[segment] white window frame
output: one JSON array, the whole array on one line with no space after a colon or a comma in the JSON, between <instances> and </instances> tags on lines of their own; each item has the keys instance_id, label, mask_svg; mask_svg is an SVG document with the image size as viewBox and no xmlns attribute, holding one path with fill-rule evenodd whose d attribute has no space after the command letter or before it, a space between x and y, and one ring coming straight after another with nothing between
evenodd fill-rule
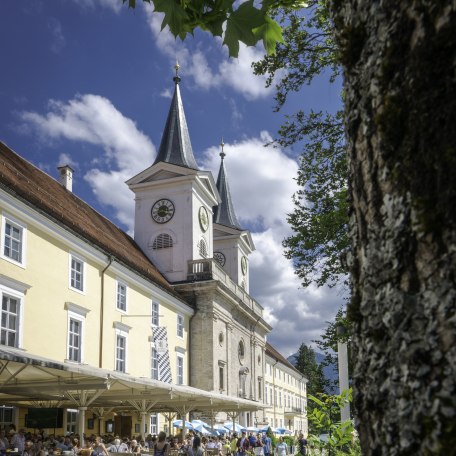
<instances>
[{"instance_id":1,"label":"white window frame","mask_svg":"<svg viewBox=\"0 0 456 456\"><path fill-rule=\"evenodd\" d=\"M150 416L150 434L154 435L158 434L159 424L159 414L157 413L152 413Z\"/></svg>"},{"instance_id":2,"label":"white window frame","mask_svg":"<svg viewBox=\"0 0 456 456\"><path fill-rule=\"evenodd\" d=\"M0 239L1 249L0 254L1 258L25 269L26 265L27 237L27 225L14 217L4 213L2 214L1 235L1 241ZM21 235L20 244L20 261L16 260L13 258L5 254L6 236L6 224L8 224L19 230Z\"/></svg>"},{"instance_id":3,"label":"white window frame","mask_svg":"<svg viewBox=\"0 0 456 456\"><path fill-rule=\"evenodd\" d=\"M74 253L70 252L69 257L69 288L74 291L81 294L86 294L86 274L87 276L86 266L87 264L84 258ZM78 262L82 264L82 271L81 273L82 277L81 281L82 289L77 288L72 285L72 261L73 259Z\"/></svg>"},{"instance_id":4,"label":"white window frame","mask_svg":"<svg viewBox=\"0 0 456 456\"><path fill-rule=\"evenodd\" d=\"M128 286L124 281L118 280L116 282L116 310L123 313L127 313L128 305ZM122 295L118 292L120 287L124 287L125 293L124 298L125 302L124 303L125 309L122 309L122 307L119 307L119 302L120 304L119 297Z\"/></svg>"},{"instance_id":5,"label":"white window frame","mask_svg":"<svg viewBox=\"0 0 456 456\"><path fill-rule=\"evenodd\" d=\"M115 350L114 351L114 371L119 372L128 373L128 335L130 327L122 323L114 322L115 333L114 346ZM118 352L118 343L119 337L126 339L125 340L125 345L123 349L124 351L124 359L122 360L117 356ZM124 370L117 370L117 364L119 360L124 362Z\"/></svg>"},{"instance_id":6,"label":"white window frame","mask_svg":"<svg viewBox=\"0 0 456 456\"><path fill-rule=\"evenodd\" d=\"M185 320L183 315L179 314L177 314L177 337L181 338L182 340L184 337L184 328Z\"/></svg>"},{"instance_id":7,"label":"white window frame","mask_svg":"<svg viewBox=\"0 0 456 456\"><path fill-rule=\"evenodd\" d=\"M77 363L83 363L85 358L85 346L84 342L85 336L85 323L86 317L90 310L79 305L75 304L71 302L66 302L64 307L67 312L67 348L66 355L67 357L66 361ZM70 347L70 319L77 320L81 323L80 348L80 361L71 360L69 355Z\"/></svg>"},{"instance_id":8,"label":"white window frame","mask_svg":"<svg viewBox=\"0 0 456 456\"><path fill-rule=\"evenodd\" d=\"M1 303L0 318L2 321L3 311L3 301L4 297L11 299L17 300L16 321L14 330L15 336L15 345L12 347L18 348L22 348L23 324L23 309L24 295L14 290L0 285ZM0 322L0 336L3 331L3 328ZM1 337L0 340L0 345L7 346L12 346L10 345L1 343ZM6 331L10 333L9 328L5 328Z\"/></svg>"},{"instance_id":9,"label":"white window frame","mask_svg":"<svg viewBox=\"0 0 456 456\"><path fill-rule=\"evenodd\" d=\"M178 353L176 355L176 384L180 385L184 385L184 356Z\"/></svg>"},{"instance_id":10,"label":"white window frame","mask_svg":"<svg viewBox=\"0 0 456 456\"><path fill-rule=\"evenodd\" d=\"M78 417L79 411L76 409L66 409L66 431L72 433L78 432L77 431L78 421Z\"/></svg>"},{"instance_id":11,"label":"white window frame","mask_svg":"<svg viewBox=\"0 0 456 456\"><path fill-rule=\"evenodd\" d=\"M157 301L153 300L152 299L151 306L151 326L156 327L158 327L160 322L159 314L160 310L160 305Z\"/></svg>"},{"instance_id":12,"label":"white window frame","mask_svg":"<svg viewBox=\"0 0 456 456\"><path fill-rule=\"evenodd\" d=\"M156 348L154 343L152 343L151 346L151 357L150 355L151 363L151 378L155 380L159 380L160 378L160 373L158 361L158 352ZM154 366L154 362L156 362L156 369ZM154 375L154 371L156 371L156 376Z\"/></svg>"},{"instance_id":13,"label":"white window frame","mask_svg":"<svg viewBox=\"0 0 456 456\"><path fill-rule=\"evenodd\" d=\"M85 319L79 315L73 312L68 311L68 328L67 335L68 333L67 342L67 360L71 362L82 363L84 359L84 355L83 348L84 346L83 341L84 333L85 333L84 329L84 325ZM79 322L80 325L79 342L79 347L77 347L79 351L79 359L72 359L70 356L70 352L71 348L75 348L70 345L71 337L71 321Z\"/></svg>"}]
</instances>

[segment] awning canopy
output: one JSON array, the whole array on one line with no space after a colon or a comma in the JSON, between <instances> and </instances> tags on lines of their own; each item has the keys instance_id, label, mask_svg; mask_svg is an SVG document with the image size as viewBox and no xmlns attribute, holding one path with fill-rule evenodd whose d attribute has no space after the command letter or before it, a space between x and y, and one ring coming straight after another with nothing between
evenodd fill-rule
<instances>
[{"instance_id":1,"label":"awning canopy","mask_svg":"<svg viewBox=\"0 0 456 456\"><path fill-rule=\"evenodd\" d=\"M140 411L152 413L203 411L215 411L236 412L260 410L264 407L262 403L202 390L187 386L170 384L142 377L138 378L122 373L69 362L58 362L35 355L31 355L19 349L8 347L0 347L0 405L32 407L58 407L73 408L77 407L100 408L108 408L114 411Z\"/></svg>"}]
</instances>

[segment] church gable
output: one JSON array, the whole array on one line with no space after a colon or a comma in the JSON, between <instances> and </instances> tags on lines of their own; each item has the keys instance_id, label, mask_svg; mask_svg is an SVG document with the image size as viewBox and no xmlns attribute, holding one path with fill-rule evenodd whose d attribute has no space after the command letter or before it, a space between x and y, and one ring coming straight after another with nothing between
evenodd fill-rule
<instances>
[{"instance_id":1,"label":"church gable","mask_svg":"<svg viewBox=\"0 0 456 456\"><path fill-rule=\"evenodd\" d=\"M129 187L147 183L152 183L158 181L169 180L175 178L185 177L190 175L192 176L196 174L195 170L171 164L161 162L151 166L137 175L133 177L126 182Z\"/></svg>"}]
</instances>

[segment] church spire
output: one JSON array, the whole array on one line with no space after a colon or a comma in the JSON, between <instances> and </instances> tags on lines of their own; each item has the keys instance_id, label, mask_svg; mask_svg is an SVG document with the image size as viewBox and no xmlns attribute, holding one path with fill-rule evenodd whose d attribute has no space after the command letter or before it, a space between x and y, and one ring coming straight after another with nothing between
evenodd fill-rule
<instances>
[{"instance_id":1,"label":"church spire","mask_svg":"<svg viewBox=\"0 0 456 456\"><path fill-rule=\"evenodd\" d=\"M158 154L154 163L165 162L197 170L199 169L195 160L193 153L181 97L179 87L179 83L181 79L178 73L180 67L178 63L175 64L176 76L172 79L175 83L175 89L162 138Z\"/></svg>"},{"instance_id":2,"label":"church spire","mask_svg":"<svg viewBox=\"0 0 456 456\"><path fill-rule=\"evenodd\" d=\"M214 214L213 221L215 223L230 227L238 230L242 230L235 214L225 170L224 161L226 155L224 152L224 143L222 137L221 148L221 154L220 152L221 162L216 185L222 201L214 209Z\"/></svg>"}]
</instances>

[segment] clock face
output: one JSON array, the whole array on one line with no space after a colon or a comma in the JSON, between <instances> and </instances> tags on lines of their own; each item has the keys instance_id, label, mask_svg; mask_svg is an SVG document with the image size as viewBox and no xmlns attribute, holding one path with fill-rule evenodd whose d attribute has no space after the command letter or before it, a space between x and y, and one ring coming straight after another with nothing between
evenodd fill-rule
<instances>
[{"instance_id":1,"label":"clock face","mask_svg":"<svg viewBox=\"0 0 456 456\"><path fill-rule=\"evenodd\" d=\"M165 223L169 221L173 217L175 210L174 204L170 200L166 199L161 199L156 201L153 206L151 210L151 215L154 221L158 223Z\"/></svg>"},{"instance_id":2,"label":"clock face","mask_svg":"<svg viewBox=\"0 0 456 456\"><path fill-rule=\"evenodd\" d=\"M223 267L226 261L226 258L224 254L220 252L214 252L214 254L213 255L215 260Z\"/></svg>"},{"instance_id":3,"label":"clock face","mask_svg":"<svg viewBox=\"0 0 456 456\"><path fill-rule=\"evenodd\" d=\"M199 209L199 213L198 213L200 225L203 232L206 232L209 226L209 218L208 213L205 207L201 206Z\"/></svg>"},{"instance_id":4,"label":"clock face","mask_svg":"<svg viewBox=\"0 0 456 456\"><path fill-rule=\"evenodd\" d=\"M247 260L245 256L244 255L241 259L241 270L243 275L246 275L247 271Z\"/></svg>"}]
</instances>

